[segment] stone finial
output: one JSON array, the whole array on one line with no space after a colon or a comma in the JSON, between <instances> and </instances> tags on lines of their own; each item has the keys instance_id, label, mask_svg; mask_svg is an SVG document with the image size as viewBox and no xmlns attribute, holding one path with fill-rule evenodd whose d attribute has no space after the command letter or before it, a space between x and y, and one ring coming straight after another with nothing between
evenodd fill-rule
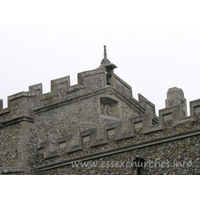
<instances>
[{"instance_id":1,"label":"stone finial","mask_svg":"<svg viewBox=\"0 0 200 200\"><path fill-rule=\"evenodd\" d=\"M107 56L106 45L104 45L104 58L102 59L101 64L108 65L106 64L111 64L109 60L108 61Z\"/></svg>"},{"instance_id":2,"label":"stone finial","mask_svg":"<svg viewBox=\"0 0 200 200\"><path fill-rule=\"evenodd\" d=\"M182 89L180 88L175 87L168 89L167 96L167 98L169 98L173 96L176 96L180 98L184 98L184 94Z\"/></svg>"},{"instance_id":3,"label":"stone finial","mask_svg":"<svg viewBox=\"0 0 200 200\"><path fill-rule=\"evenodd\" d=\"M174 88L170 88L167 93L167 98L165 102L166 106L166 108L173 107L171 106L181 105L182 115L182 117L186 117L187 115L186 99L184 97L184 93L182 89L181 88L173 87Z\"/></svg>"},{"instance_id":4,"label":"stone finial","mask_svg":"<svg viewBox=\"0 0 200 200\"><path fill-rule=\"evenodd\" d=\"M107 59L107 56L106 45L104 45L104 59Z\"/></svg>"}]
</instances>

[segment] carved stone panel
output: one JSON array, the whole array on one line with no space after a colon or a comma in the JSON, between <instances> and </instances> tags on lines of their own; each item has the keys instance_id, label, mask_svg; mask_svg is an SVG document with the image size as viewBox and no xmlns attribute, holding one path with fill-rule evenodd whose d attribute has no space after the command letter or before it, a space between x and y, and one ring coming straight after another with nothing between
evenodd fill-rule
<instances>
[{"instance_id":1,"label":"carved stone panel","mask_svg":"<svg viewBox=\"0 0 200 200\"><path fill-rule=\"evenodd\" d=\"M100 110L101 114L105 115L114 116L118 115L118 102L110 98L100 98Z\"/></svg>"}]
</instances>

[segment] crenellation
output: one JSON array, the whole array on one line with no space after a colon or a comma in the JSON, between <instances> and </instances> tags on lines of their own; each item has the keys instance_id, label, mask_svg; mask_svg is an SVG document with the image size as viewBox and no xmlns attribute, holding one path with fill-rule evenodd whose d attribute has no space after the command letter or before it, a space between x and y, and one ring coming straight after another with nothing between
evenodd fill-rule
<instances>
[{"instance_id":1,"label":"crenellation","mask_svg":"<svg viewBox=\"0 0 200 200\"><path fill-rule=\"evenodd\" d=\"M200 99L196 99L198 100L190 101L190 114L192 118L193 116L194 118L195 114L199 113L200 101Z\"/></svg>"},{"instance_id":2,"label":"crenellation","mask_svg":"<svg viewBox=\"0 0 200 200\"><path fill-rule=\"evenodd\" d=\"M70 85L69 92L72 92L86 88L84 86L79 84L76 84L71 86Z\"/></svg>"},{"instance_id":3,"label":"crenellation","mask_svg":"<svg viewBox=\"0 0 200 200\"><path fill-rule=\"evenodd\" d=\"M128 121L128 122L131 126L129 131L128 132L124 131L124 123L120 122L119 122L115 128L115 140L118 141L119 141L132 138L136 136L135 133L133 124L131 120Z\"/></svg>"},{"instance_id":4,"label":"crenellation","mask_svg":"<svg viewBox=\"0 0 200 200\"><path fill-rule=\"evenodd\" d=\"M130 100L131 104L134 105L135 109L135 111L139 114L145 114L145 110L143 106L142 108L142 106L135 98L131 97Z\"/></svg>"},{"instance_id":5,"label":"crenellation","mask_svg":"<svg viewBox=\"0 0 200 200\"><path fill-rule=\"evenodd\" d=\"M31 95L27 92L22 92L8 97L8 108L1 110L0 115L0 120L2 124L2 125L7 126L17 122L26 120L29 121L33 121L33 110L32 112L33 104L33 100Z\"/></svg>"},{"instance_id":6,"label":"crenellation","mask_svg":"<svg viewBox=\"0 0 200 200\"><path fill-rule=\"evenodd\" d=\"M132 90L131 86L129 86L126 82L121 79L115 74L114 73L114 78L115 80L113 85L116 89L117 91L123 95L128 99L130 99L132 96Z\"/></svg>"},{"instance_id":7,"label":"crenellation","mask_svg":"<svg viewBox=\"0 0 200 200\"><path fill-rule=\"evenodd\" d=\"M14 94L10 96L8 96L8 106L11 102L12 101L13 101L20 98L27 97L32 97L32 94L29 92L19 92L21 93ZM20 99L19 101L21 101Z\"/></svg>"},{"instance_id":8,"label":"crenellation","mask_svg":"<svg viewBox=\"0 0 200 200\"><path fill-rule=\"evenodd\" d=\"M43 94L42 89L42 83L40 83L35 85L29 86L29 91L31 94L35 95L40 99L41 99Z\"/></svg>"},{"instance_id":9,"label":"crenellation","mask_svg":"<svg viewBox=\"0 0 200 200\"><path fill-rule=\"evenodd\" d=\"M141 105L145 110L146 113L153 113L151 114L155 115L155 105L143 96L140 94L138 94L138 100Z\"/></svg>"},{"instance_id":10,"label":"crenellation","mask_svg":"<svg viewBox=\"0 0 200 200\"><path fill-rule=\"evenodd\" d=\"M66 141L66 151L68 154L71 153L83 150L82 144L82 140L80 136L80 134L71 134L67 140Z\"/></svg>"},{"instance_id":11,"label":"crenellation","mask_svg":"<svg viewBox=\"0 0 200 200\"><path fill-rule=\"evenodd\" d=\"M11 119L12 117L23 116L27 116L32 117L33 115L32 109L33 101L30 95L30 94L23 93L19 94L19 92L16 96L12 96L9 98L8 96L8 108L10 109Z\"/></svg>"},{"instance_id":12,"label":"crenellation","mask_svg":"<svg viewBox=\"0 0 200 200\"><path fill-rule=\"evenodd\" d=\"M99 137L99 128L97 127L93 129L92 129L90 133L90 147L95 147L101 145L107 144L108 140L107 133L105 128L101 128L101 130L103 133L102 137L103 136L104 137L99 138L98 135Z\"/></svg>"},{"instance_id":13,"label":"crenellation","mask_svg":"<svg viewBox=\"0 0 200 200\"><path fill-rule=\"evenodd\" d=\"M56 79L51 81L51 92L59 93L64 92L68 92L70 87L70 76L67 76L62 78Z\"/></svg>"},{"instance_id":14,"label":"crenellation","mask_svg":"<svg viewBox=\"0 0 200 200\"><path fill-rule=\"evenodd\" d=\"M152 121L153 117L152 113L148 113L143 115L135 117L132 119L133 126L133 130L135 133L135 124L140 123L142 124L142 130L144 134L150 131L151 127L156 127L152 125Z\"/></svg>"},{"instance_id":15,"label":"crenellation","mask_svg":"<svg viewBox=\"0 0 200 200\"><path fill-rule=\"evenodd\" d=\"M174 87L169 89L167 93L166 107L160 110L157 117L155 113L155 105L139 93L137 101L132 95L132 87L114 73L114 69L118 68L107 59L106 47L104 45L104 57L99 67L95 69L78 73L78 84L70 86L70 76L66 76L58 79L51 80L51 91L47 93L43 94L42 89L42 83L30 86L28 91L15 94L8 97L8 107L3 110L3 101L0 99L0 174L58 174L104 174L106 169L102 168L72 167L72 162L80 161L117 162L121 160L125 163L131 162L138 155L148 161L159 158L159 161L168 159L171 163L175 159L184 160L184 156L192 160L194 167L180 168L175 170L171 167L167 168L155 168L147 167L141 170L141 174L171 174L173 170L178 174L195 174L200 172L199 163L196 159L199 155L200 129L200 99L195 100L190 102L190 116L187 116L186 100L182 89ZM112 174L115 172L122 174L137 174L136 168L129 167L113 168L108 166L105 173Z\"/></svg>"},{"instance_id":16,"label":"crenellation","mask_svg":"<svg viewBox=\"0 0 200 200\"><path fill-rule=\"evenodd\" d=\"M58 157L60 153L59 154L59 150L58 143L55 144L54 142L49 142L44 148L44 152L43 156L44 154L44 159L50 159L56 157Z\"/></svg>"}]
</instances>

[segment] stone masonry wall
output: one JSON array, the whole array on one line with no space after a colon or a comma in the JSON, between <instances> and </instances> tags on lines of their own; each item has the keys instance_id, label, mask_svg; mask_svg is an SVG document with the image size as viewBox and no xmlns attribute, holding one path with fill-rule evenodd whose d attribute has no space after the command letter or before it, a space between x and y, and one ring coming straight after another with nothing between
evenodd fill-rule
<instances>
[{"instance_id":1,"label":"stone masonry wall","mask_svg":"<svg viewBox=\"0 0 200 200\"><path fill-rule=\"evenodd\" d=\"M142 156L145 160L146 166L141 170L141 174L200 174L200 156L199 152L200 144L200 136L199 136L188 137L184 139L175 140L171 142L167 142L155 145L148 146L143 148L138 148L134 150L126 151L122 153L114 153L109 156L103 156L98 159L87 160L82 162L75 161L63 167L58 167L51 170L43 170L36 173L39 174L137 174L136 167L130 167L132 162L136 157L138 155ZM103 145L89 150L89 143L84 144L84 150L71 155L71 158L80 158L85 155L89 155L93 153L102 152L112 149L117 149L124 146L128 146L131 144L139 144L143 137L150 139L152 139L152 136L142 136L141 129L137 129L136 136L135 138L116 142L113 137L109 137L109 141L107 145ZM195 129L200 127L199 119L199 115L196 117L198 118L196 123L188 125L187 128L179 126L172 129L171 126L171 121L166 122L166 127L163 132L159 132L158 134L161 138L165 136L163 135L177 134L184 129L184 130L188 130ZM72 163L75 165L72 168ZM96 167L91 166L96 164Z\"/></svg>"},{"instance_id":2,"label":"stone masonry wall","mask_svg":"<svg viewBox=\"0 0 200 200\"><path fill-rule=\"evenodd\" d=\"M129 126L131 117L135 116L136 112L130 107L123 102L118 99L120 105L120 109L124 110L122 115L117 117L106 118L106 115L101 115L100 106L100 97L104 96L108 97L108 94L117 99L113 93L109 91L104 93L99 96L93 96L85 99L81 99L69 104L49 110L42 112L36 113L35 118L35 129L30 130L30 140L27 146L27 149L29 153L29 168L33 168L34 164L50 164L50 163L68 159L77 153L68 154L65 147L60 148L61 145L57 141L67 138L72 135L74 139L73 140L74 145L79 144L81 139L79 134L82 132L88 131L97 127L98 127L98 135L96 135L96 138L104 138L104 131L103 129L106 125L118 122L121 120L128 123ZM55 158L51 159L44 159L44 149L38 151L38 146L46 142L51 142L55 149L59 149L59 156ZM125 132L130 131L130 127L125 126L126 129Z\"/></svg>"},{"instance_id":3,"label":"stone masonry wall","mask_svg":"<svg viewBox=\"0 0 200 200\"><path fill-rule=\"evenodd\" d=\"M139 149L100 158L83 162L82 163L76 162L72 168L72 164L63 167L59 167L51 170L46 170L37 173L42 175L49 174L54 174L62 175L60 174L93 175L136 175L137 171L135 166L131 167L132 162L139 153L145 158L145 165L144 169L141 169L141 175L187 175L191 174L191 175L200 173L199 148L199 144L200 136L196 137L193 137L182 140L167 143ZM94 167L91 165L97 165Z\"/></svg>"},{"instance_id":4,"label":"stone masonry wall","mask_svg":"<svg viewBox=\"0 0 200 200\"><path fill-rule=\"evenodd\" d=\"M20 138L19 137L20 133L19 133L21 125L20 124L16 124L14 125L8 126L2 129L0 129L0 168L7 167L16 167L19 163L21 160L20 154L18 152L18 147Z\"/></svg>"},{"instance_id":5,"label":"stone masonry wall","mask_svg":"<svg viewBox=\"0 0 200 200\"><path fill-rule=\"evenodd\" d=\"M190 101L190 116L187 116L186 100L183 91L178 88L173 88L168 91L166 102L166 108L159 111L159 116L155 115L155 105L140 94L138 101L132 97L132 88L114 73L116 66L110 63L105 56L100 67L94 70L82 72L78 74L78 84L71 86L69 76L57 79L51 81L51 92L44 94L42 92L42 84L30 86L28 92L21 92L8 97L8 108L4 109L0 100L0 174L136 174L136 167L130 167L133 160L138 156L145 159L146 165L141 171L142 174L196 174L200 173L199 163L200 133L200 100ZM85 162L85 166L72 167L72 162L78 165L80 161ZM88 167L88 163L97 163L96 167ZM103 162L107 166L100 167ZM127 163L131 163L128 168ZM109 162L112 166L107 165ZM175 166L179 162L179 166ZM123 162L123 166L119 167ZM160 165L164 162L164 166Z\"/></svg>"}]
</instances>

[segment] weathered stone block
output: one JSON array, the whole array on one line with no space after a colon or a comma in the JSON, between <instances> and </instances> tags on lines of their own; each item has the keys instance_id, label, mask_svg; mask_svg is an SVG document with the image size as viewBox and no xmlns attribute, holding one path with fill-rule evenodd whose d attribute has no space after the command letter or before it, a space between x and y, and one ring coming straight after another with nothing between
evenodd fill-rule
<instances>
[{"instance_id":1,"label":"weathered stone block","mask_svg":"<svg viewBox=\"0 0 200 200\"><path fill-rule=\"evenodd\" d=\"M70 85L70 76L67 76L62 78L56 79L51 81L51 91L54 92L61 92L63 90L65 92L69 91Z\"/></svg>"},{"instance_id":2,"label":"weathered stone block","mask_svg":"<svg viewBox=\"0 0 200 200\"><path fill-rule=\"evenodd\" d=\"M186 99L184 98L184 94L182 89L174 87L175 88L170 88L167 93L167 98L165 102L166 104L166 108L172 107L177 105L181 105L181 118L186 117L187 117L187 108Z\"/></svg>"},{"instance_id":3,"label":"weathered stone block","mask_svg":"<svg viewBox=\"0 0 200 200\"><path fill-rule=\"evenodd\" d=\"M43 97L42 96L42 83L34 85L33 86L29 86L29 89L30 93L31 93L35 95L39 98Z\"/></svg>"}]
</instances>

